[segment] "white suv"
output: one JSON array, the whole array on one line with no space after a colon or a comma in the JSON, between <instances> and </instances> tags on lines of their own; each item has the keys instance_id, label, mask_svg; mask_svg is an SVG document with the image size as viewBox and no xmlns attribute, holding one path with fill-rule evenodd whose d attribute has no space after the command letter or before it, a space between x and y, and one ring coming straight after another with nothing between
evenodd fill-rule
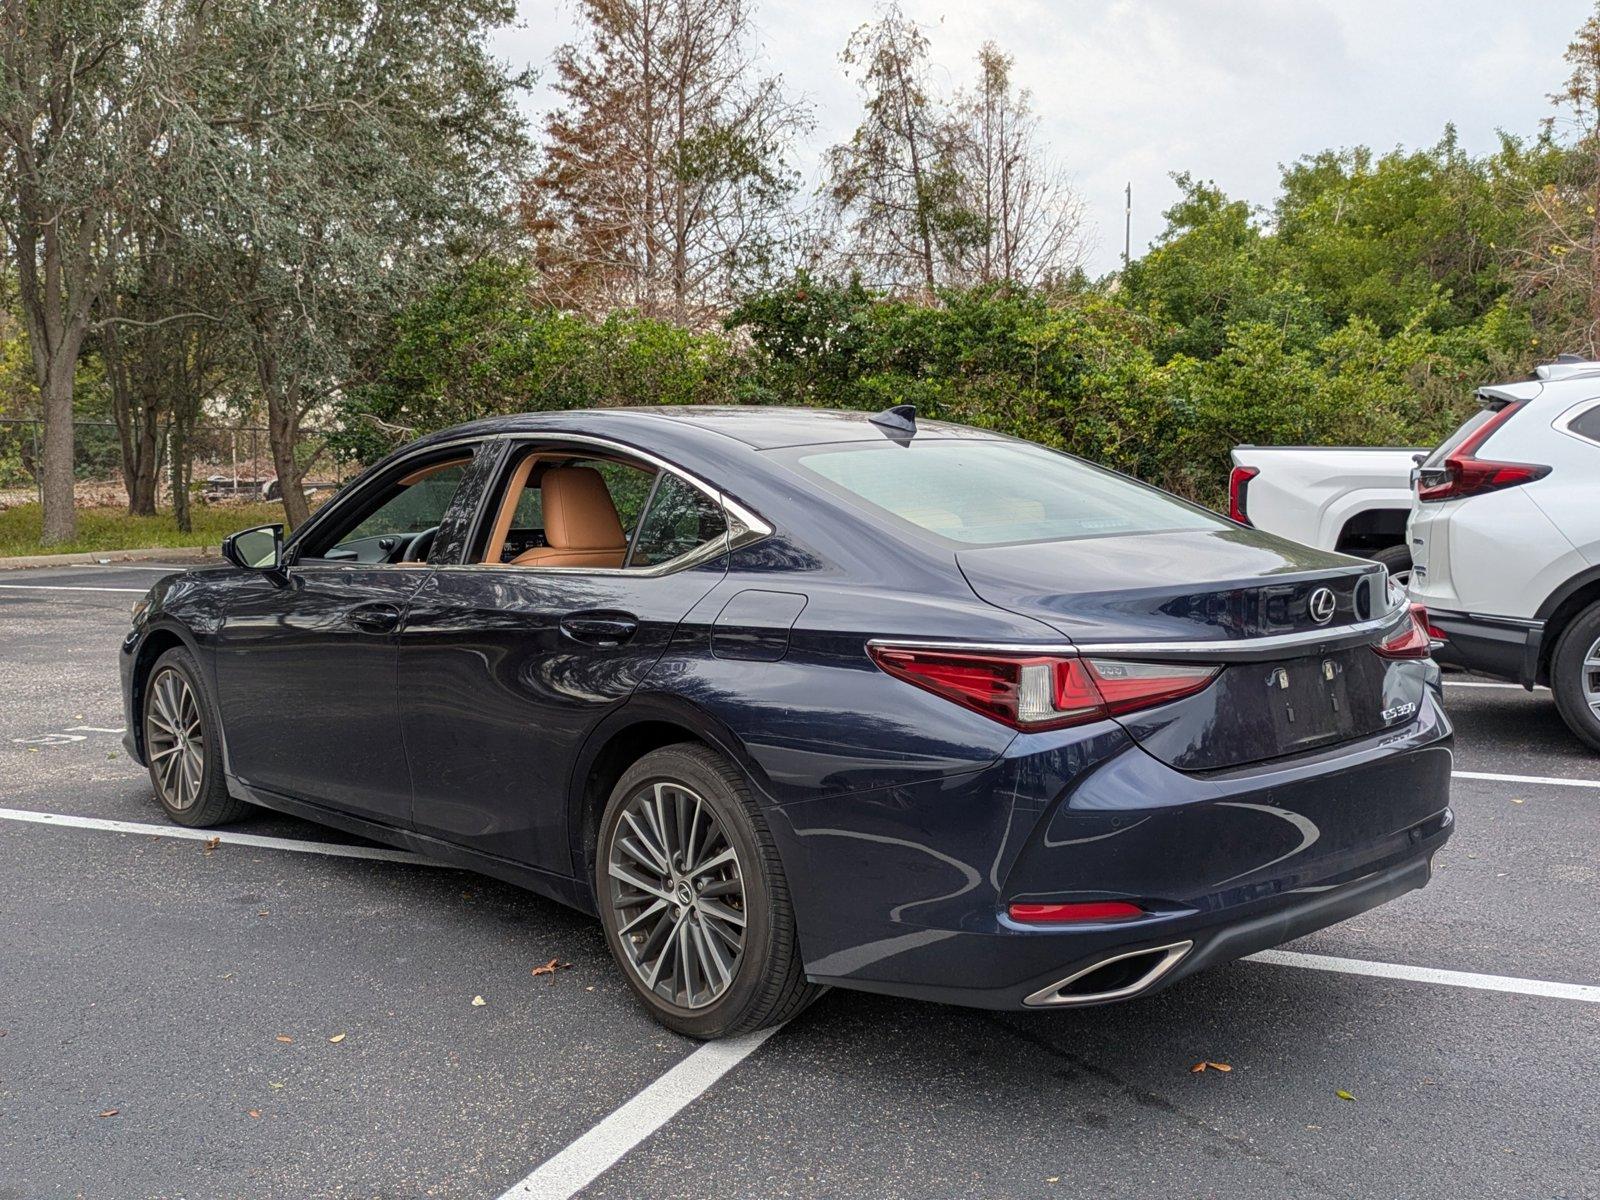
<instances>
[{"instance_id":1,"label":"white suv","mask_svg":"<svg viewBox=\"0 0 1600 1200\"><path fill-rule=\"evenodd\" d=\"M1581 739L1600 751L1600 363L1565 357L1536 369L1532 380L1481 388L1477 393L1480 409L1414 471L1416 499L1406 532L1414 565L1408 588L1413 601L1425 607L1435 638L1444 638L1437 659L1534 686L1550 685L1563 719Z\"/></svg>"}]
</instances>

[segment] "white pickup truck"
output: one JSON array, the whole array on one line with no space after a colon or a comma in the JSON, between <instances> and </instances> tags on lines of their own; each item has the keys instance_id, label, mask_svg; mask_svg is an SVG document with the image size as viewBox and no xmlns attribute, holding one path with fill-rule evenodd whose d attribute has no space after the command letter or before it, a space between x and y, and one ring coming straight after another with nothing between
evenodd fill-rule
<instances>
[{"instance_id":1,"label":"white pickup truck","mask_svg":"<svg viewBox=\"0 0 1600 1200\"><path fill-rule=\"evenodd\" d=\"M1429 451L1398 448L1320 447L1264 447L1241 445L1231 452L1233 467L1229 480L1229 515L1236 521L1306 544L1382 562L1402 584L1408 579L1411 563L1405 528L1413 503L1411 471Z\"/></svg>"}]
</instances>

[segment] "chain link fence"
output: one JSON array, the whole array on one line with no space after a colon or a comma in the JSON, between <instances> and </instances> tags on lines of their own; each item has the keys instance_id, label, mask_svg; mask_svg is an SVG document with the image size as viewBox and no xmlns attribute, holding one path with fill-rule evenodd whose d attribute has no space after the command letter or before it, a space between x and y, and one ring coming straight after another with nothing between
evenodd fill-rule
<instances>
[{"instance_id":1,"label":"chain link fence","mask_svg":"<svg viewBox=\"0 0 1600 1200\"><path fill-rule=\"evenodd\" d=\"M268 434L264 427L206 424L191 431L192 491L201 501L270 500L280 498ZM120 439L115 421L74 421L75 469L80 504L121 504L127 502ZM35 418L0 418L0 506L40 499L43 422ZM360 468L327 452L325 431L302 428L297 453L307 468L305 486L315 492L334 490ZM164 429L157 441L157 507L170 504L170 436Z\"/></svg>"}]
</instances>

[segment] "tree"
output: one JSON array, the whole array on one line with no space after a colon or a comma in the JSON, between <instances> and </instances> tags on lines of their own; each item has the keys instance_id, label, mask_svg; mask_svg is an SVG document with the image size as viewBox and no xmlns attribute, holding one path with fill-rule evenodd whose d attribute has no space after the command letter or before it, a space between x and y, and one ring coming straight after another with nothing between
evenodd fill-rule
<instances>
[{"instance_id":1,"label":"tree","mask_svg":"<svg viewBox=\"0 0 1600 1200\"><path fill-rule=\"evenodd\" d=\"M188 167L180 185L193 218L190 233L219 291L208 313L224 322L244 348L263 407L287 522L298 526L310 513L302 488L308 461L300 433L308 414L325 411L370 368L388 316L460 254L476 253L504 228L510 205L508 182L519 173L526 144L513 98L526 79L509 73L487 53L487 33L514 15L507 0L416 0L401 7L370 0L251 0L224 7L193 0L210 25L192 87L173 98L172 158Z\"/></svg>"},{"instance_id":2,"label":"tree","mask_svg":"<svg viewBox=\"0 0 1600 1200\"><path fill-rule=\"evenodd\" d=\"M873 284L892 287L915 281L930 296L943 277L944 244L975 239L977 219L963 206L961 180L946 146L947 118L927 84L928 42L919 27L891 0L873 22L857 29L840 55L848 72L855 71L864 102L863 119L848 142L831 147L826 159L830 197L846 219L853 237L852 258L871 273Z\"/></svg>"},{"instance_id":3,"label":"tree","mask_svg":"<svg viewBox=\"0 0 1600 1200\"><path fill-rule=\"evenodd\" d=\"M753 35L748 0L578 0L586 37L555 52L555 88L565 103L546 118L543 168L528 190L527 211L547 292L557 303L594 310L622 305L688 322L726 301L736 286L767 265L784 237L784 219L798 179L781 157L788 141L808 120L805 111L785 98L780 79L758 75L752 47Z\"/></svg>"},{"instance_id":4,"label":"tree","mask_svg":"<svg viewBox=\"0 0 1600 1200\"><path fill-rule=\"evenodd\" d=\"M1572 72L1562 90L1549 97L1558 112L1546 121L1546 138L1553 141L1562 126L1571 132L1571 141L1563 146L1556 173L1533 188L1527 206L1528 220L1514 268L1521 294L1529 298L1547 338L1562 349L1580 351L1592 358L1600 353L1600 7L1578 30L1565 55Z\"/></svg>"},{"instance_id":5,"label":"tree","mask_svg":"<svg viewBox=\"0 0 1600 1200\"><path fill-rule=\"evenodd\" d=\"M957 95L943 137L958 184L958 209L973 216L969 237L953 239L950 248L955 276L959 282L1029 286L1066 279L1081 262L1083 208L1062 172L1046 160L1038 141L1038 126L1029 91L1014 89L1011 78L1013 59L989 41L978 51L978 85Z\"/></svg>"},{"instance_id":6,"label":"tree","mask_svg":"<svg viewBox=\"0 0 1600 1200\"><path fill-rule=\"evenodd\" d=\"M45 430L41 463L44 542L70 541L75 534L73 392L79 354L90 328L94 306L114 270L121 231L116 211L153 133L149 110L150 80L139 51L141 5L135 0L4 0L0 5L0 157L4 178L0 210L39 388Z\"/></svg>"}]
</instances>

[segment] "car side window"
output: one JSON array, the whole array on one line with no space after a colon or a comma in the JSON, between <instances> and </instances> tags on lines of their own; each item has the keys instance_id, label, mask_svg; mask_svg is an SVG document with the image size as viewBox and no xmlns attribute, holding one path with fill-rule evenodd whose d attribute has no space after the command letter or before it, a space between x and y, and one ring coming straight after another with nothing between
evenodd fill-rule
<instances>
[{"instance_id":1,"label":"car side window","mask_svg":"<svg viewBox=\"0 0 1600 1200\"><path fill-rule=\"evenodd\" d=\"M429 546L420 544L417 538L439 527L470 467L471 458L459 457L427 464L381 488L319 531L300 557L333 562L374 563L424 562Z\"/></svg>"},{"instance_id":2,"label":"car side window","mask_svg":"<svg viewBox=\"0 0 1600 1200\"><path fill-rule=\"evenodd\" d=\"M626 565L630 568L644 568L668 562L726 534L727 520L720 504L677 476L664 472L640 524Z\"/></svg>"},{"instance_id":3,"label":"car side window","mask_svg":"<svg viewBox=\"0 0 1600 1200\"><path fill-rule=\"evenodd\" d=\"M1600 404L1596 404L1569 421L1567 427L1571 432L1595 442L1600 443Z\"/></svg>"}]
</instances>

